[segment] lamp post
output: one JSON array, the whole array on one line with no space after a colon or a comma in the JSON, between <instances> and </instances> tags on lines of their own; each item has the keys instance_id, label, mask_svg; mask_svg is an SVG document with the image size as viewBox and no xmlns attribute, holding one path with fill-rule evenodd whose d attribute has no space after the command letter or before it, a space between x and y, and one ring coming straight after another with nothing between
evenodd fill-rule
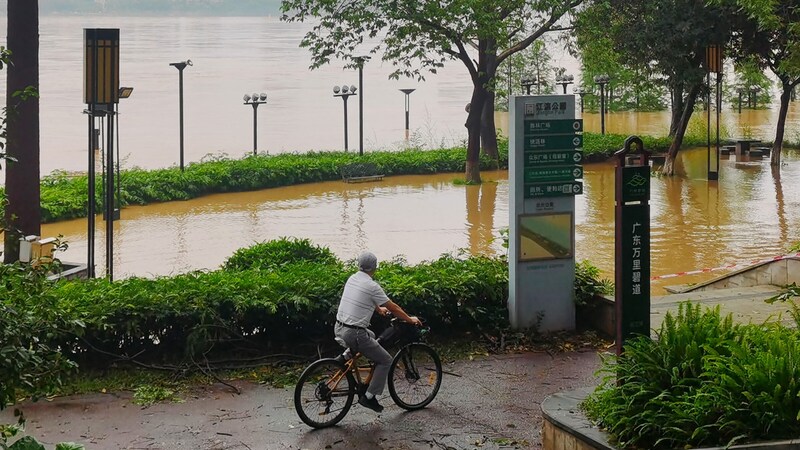
<instances>
[{"instance_id":1,"label":"lamp post","mask_svg":"<svg viewBox=\"0 0 800 450\"><path fill-rule=\"evenodd\" d=\"M348 125L347 102L348 98L353 95L356 95L357 88L354 86L341 85L343 86L333 86L334 97L340 97L343 99L344 111L344 147L345 151L348 151Z\"/></svg>"},{"instance_id":2,"label":"lamp post","mask_svg":"<svg viewBox=\"0 0 800 450\"><path fill-rule=\"evenodd\" d=\"M600 89L600 96L601 130L601 134L605 134L605 87L609 81L609 75L596 75L594 79L595 84L599 85Z\"/></svg>"},{"instance_id":3,"label":"lamp post","mask_svg":"<svg viewBox=\"0 0 800 450\"><path fill-rule=\"evenodd\" d=\"M185 61L168 64L179 70L179 118L180 140L180 157L179 162L181 171L184 171L184 131L183 110L184 112L183 103L183 70L188 66L193 66L192 60L188 59Z\"/></svg>"},{"instance_id":4,"label":"lamp post","mask_svg":"<svg viewBox=\"0 0 800 450\"><path fill-rule=\"evenodd\" d=\"M399 90L405 94L405 141L409 140L410 128L410 124L409 126L410 120L410 94L415 91L415 89L408 88Z\"/></svg>"},{"instance_id":5,"label":"lamp post","mask_svg":"<svg viewBox=\"0 0 800 450\"><path fill-rule=\"evenodd\" d=\"M359 84L358 89L361 93L359 100L359 156L363 155L363 102L364 98L363 89L363 69L364 63L371 58L368 56L358 56L353 59L357 62L359 71ZM352 89L353 93L356 89Z\"/></svg>"},{"instance_id":6,"label":"lamp post","mask_svg":"<svg viewBox=\"0 0 800 450\"><path fill-rule=\"evenodd\" d=\"M527 79L522 79L520 83L522 87L526 88L526 95L530 95L531 94L530 90L531 86L536 84L536 81L532 79L526 78Z\"/></svg>"},{"instance_id":7,"label":"lamp post","mask_svg":"<svg viewBox=\"0 0 800 450\"><path fill-rule=\"evenodd\" d=\"M572 84L574 79L573 75L570 75L560 74L556 76L556 84L557 84L561 85L563 90L563 94L567 94L567 85Z\"/></svg>"},{"instance_id":8,"label":"lamp post","mask_svg":"<svg viewBox=\"0 0 800 450\"><path fill-rule=\"evenodd\" d=\"M580 100L580 110L582 114L584 111L584 97L588 92L582 87L575 87L573 90L574 93L579 96Z\"/></svg>"},{"instance_id":9,"label":"lamp post","mask_svg":"<svg viewBox=\"0 0 800 450\"><path fill-rule=\"evenodd\" d=\"M245 105L252 105L253 109L253 155L257 155L257 110L259 105L267 103L267 97L266 93L257 94L255 93L251 96L245 93L243 100Z\"/></svg>"},{"instance_id":10,"label":"lamp post","mask_svg":"<svg viewBox=\"0 0 800 450\"><path fill-rule=\"evenodd\" d=\"M752 101L752 109L756 109L757 107L757 97L760 90L759 86L754 86L750 88L750 89Z\"/></svg>"},{"instance_id":11,"label":"lamp post","mask_svg":"<svg viewBox=\"0 0 800 450\"><path fill-rule=\"evenodd\" d=\"M743 95L745 91L741 87L737 89L738 97L738 113L741 114L742 110L742 101Z\"/></svg>"}]
</instances>

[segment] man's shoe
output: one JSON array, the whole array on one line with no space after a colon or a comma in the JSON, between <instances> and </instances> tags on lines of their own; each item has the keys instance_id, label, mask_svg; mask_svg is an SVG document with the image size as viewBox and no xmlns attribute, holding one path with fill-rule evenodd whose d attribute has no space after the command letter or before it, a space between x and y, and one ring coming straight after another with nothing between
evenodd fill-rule
<instances>
[{"instance_id":1,"label":"man's shoe","mask_svg":"<svg viewBox=\"0 0 800 450\"><path fill-rule=\"evenodd\" d=\"M376 397L369 399L365 396L361 396L358 401L360 405L379 413L383 411L383 406L379 404Z\"/></svg>"}]
</instances>

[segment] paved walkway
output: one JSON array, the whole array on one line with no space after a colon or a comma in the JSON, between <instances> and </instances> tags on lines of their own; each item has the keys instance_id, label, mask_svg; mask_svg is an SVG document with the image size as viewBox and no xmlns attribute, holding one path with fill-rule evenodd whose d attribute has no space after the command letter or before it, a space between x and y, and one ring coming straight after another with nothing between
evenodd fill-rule
<instances>
[{"instance_id":1,"label":"paved walkway","mask_svg":"<svg viewBox=\"0 0 800 450\"><path fill-rule=\"evenodd\" d=\"M186 402L160 404L144 409L130 402L130 393L85 395L20 405L28 419L28 432L46 443L48 448L61 441L73 441L85 444L88 449L175 449L210 450L335 449L396 449L400 450L435 449L539 449L542 423L540 405L549 394L597 384L594 374L599 365L599 357L594 350L552 354L530 353L486 357L446 365L445 370L453 375L444 375L441 391L430 406L420 411L404 412L387 397L380 400L387 408L379 415L356 405L338 426L318 431L311 430L299 420L293 408L291 389L276 389L249 383L238 383L244 393L235 395L221 387L204 388L186 397ZM12 421L12 411L0 411L0 423Z\"/></svg>"},{"instance_id":2,"label":"paved walkway","mask_svg":"<svg viewBox=\"0 0 800 450\"><path fill-rule=\"evenodd\" d=\"M794 326L794 321L789 313L792 305L782 302L768 303L764 301L782 291L781 287L769 285L761 285L759 286L692 292L655 297L651 298L651 327L655 329L659 328L667 311L676 314L680 303L689 300L710 307L720 306L720 311L723 315L731 314L735 322L742 323L759 323L769 320L779 320L788 325Z\"/></svg>"}]
</instances>

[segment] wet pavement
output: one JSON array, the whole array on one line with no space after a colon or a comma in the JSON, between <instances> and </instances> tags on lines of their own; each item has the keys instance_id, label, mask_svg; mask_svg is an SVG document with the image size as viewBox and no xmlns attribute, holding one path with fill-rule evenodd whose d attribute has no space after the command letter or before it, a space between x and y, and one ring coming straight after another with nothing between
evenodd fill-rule
<instances>
[{"instance_id":1,"label":"wet pavement","mask_svg":"<svg viewBox=\"0 0 800 450\"><path fill-rule=\"evenodd\" d=\"M536 352L491 356L445 364L441 390L431 405L420 411L406 412L393 404L387 392L380 402L387 408L379 415L356 404L338 426L314 431L300 421L293 408L291 388L278 389L245 382L237 382L242 394L236 395L223 385L203 387L183 396L183 403L163 403L144 408L131 403L132 393L94 394L16 405L24 411L28 421L27 432L50 447L60 441L82 442L89 449L251 449L501 449L514 448L539 449L542 422L540 404L549 394L597 384L595 372L601 363L597 350L554 353ZM0 411L0 422L12 422L12 410Z\"/></svg>"}]
</instances>

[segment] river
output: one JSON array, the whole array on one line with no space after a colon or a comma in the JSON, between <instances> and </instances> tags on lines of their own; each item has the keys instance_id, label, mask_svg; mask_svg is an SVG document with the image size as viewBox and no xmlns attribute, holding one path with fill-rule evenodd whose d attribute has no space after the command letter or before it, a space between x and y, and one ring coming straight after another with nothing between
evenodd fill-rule
<instances>
[{"instance_id":1,"label":"river","mask_svg":"<svg viewBox=\"0 0 800 450\"><path fill-rule=\"evenodd\" d=\"M41 174L47 174L55 170L87 171L87 122L82 101L83 53L83 28L103 27L121 29L121 85L135 87L132 96L119 102L119 150L123 167L161 168L177 165L179 157L179 106L178 71L168 64L191 59L195 65L184 69L184 129L186 162L200 161L205 155L225 153L236 158L253 151L253 108L242 103L243 94L266 92L269 103L258 108L258 148L260 152L303 152L311 150L339 150L343 148L343 102L333 96L333 85L358 85L358 71L342 69L342 64L336 61L315 71L309 71L310 54L298 45L309 24L284 23L273 17L167 17L45 16L40 20ZM392 65L375 58L364 66L364 149L398 149L410 145L430 147L449 146L466 140L464 107L471 96L471 84L465 68L458 62L451 62L423 82L406 79L388 80ZM762 110L744 110L741 115L727 107L723 112L723 130L734 137L749 135L762 139L772 139L777 111L775 107ZM670 118L667 112L621 112L608 115L607 131L629 134L665 135ZM362 92L349 100L349 150L359 150L358 105ZM552 45L552 66L562 67L579 78L579 63L556 45ZM786 138L800 142L800 112L793 102L788 119ZM400 88L416 88L410 97L411 142L404 142L404 96ZM583 115L586 130L600 132L599 115L587 113ZM507 113L497 113L500 132L507 130ZM5 71L0 71L0 83L5 84ZM5 89L0 91L0 102L5 103ZM0 18L0 27L5 27L5 18Z\"/></svg>"}]
</instances>

